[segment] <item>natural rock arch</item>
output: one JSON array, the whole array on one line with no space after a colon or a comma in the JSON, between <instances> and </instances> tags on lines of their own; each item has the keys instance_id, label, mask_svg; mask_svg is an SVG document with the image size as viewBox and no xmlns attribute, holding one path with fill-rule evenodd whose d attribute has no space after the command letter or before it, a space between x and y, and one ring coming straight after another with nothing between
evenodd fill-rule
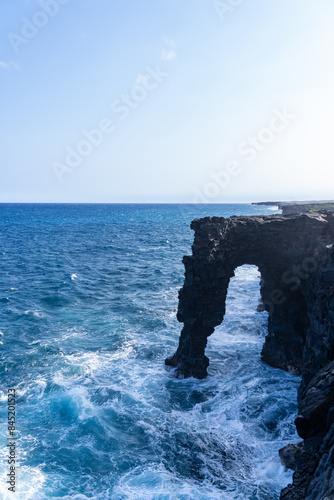
<instances>
[{"instance_id":1,"label":"natural rock arch","mask_svg":"<svg viewBox=\"0 0 334 500\"><path fill-rule=\"evenodd\" d=\"M313 313L321 280L329 259L330 246L334 239L334 221L333 212L318 214L301 214L290 216L275 215L271 216L231 217L227 219L216 217L208 217L193 221L191 226L195 233L192 256L186 256L183 260L186 272L184 285L179 294L178 320L184 323L176 353L166 360L166 364L177 368L178 373L199 378L206 377L209 361L205 354L207 339L223 320L228 286L236 268L245 264L256 265L261 273L261 296L264 305L269 314L268 331L261 357L270 365L303 375L306 383L332 355L333 346L316 337L317 320ZM321 342L316 358L310 355L310 345L315 346Z\"/></svg>"}]
</instances>

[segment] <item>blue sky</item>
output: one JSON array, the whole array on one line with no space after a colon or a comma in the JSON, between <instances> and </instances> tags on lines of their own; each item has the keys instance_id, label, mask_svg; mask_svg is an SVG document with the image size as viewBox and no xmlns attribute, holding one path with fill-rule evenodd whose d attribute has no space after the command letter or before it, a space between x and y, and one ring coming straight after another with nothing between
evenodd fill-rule
<instances>
[{"instance_id":1,"label":"blue sky","mask_svg":"<svg viewBox=\"0 0 334 500\"><path fill-rule=\"evenodd\" d=\"M334 113L334 5L332 0L199 0L94 0L15 0L2 0L0 10L1 43L0 49L1 119L1 171L0 202L241 202L274 199L333 199L333 168L332 133Z\"/></svg>"}]
</instances>

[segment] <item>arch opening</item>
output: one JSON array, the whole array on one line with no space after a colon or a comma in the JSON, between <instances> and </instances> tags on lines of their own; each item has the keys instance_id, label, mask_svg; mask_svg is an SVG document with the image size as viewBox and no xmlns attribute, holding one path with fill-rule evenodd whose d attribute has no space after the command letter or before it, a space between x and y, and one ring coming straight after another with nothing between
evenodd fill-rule
<instances>
[{"instance_id":1,"label":"arch opening","mask_svg":"<svg viewBox=\"0 0 334 500\"><path fill-rule=\"evenodd\" d=\"M210 360L210 366L209 373L218 371L227 372L235 367L243 357L249 358L254 356L259 359L265 336L268 332L268 312L264 310L260 291L261 275L257 266L245 264L236 268L233 276L230 280L227 291L225 310L225 314L222 323L216 327L212 335L209 336L207 345L206 352Z\"/></svg>"}]
</instances>

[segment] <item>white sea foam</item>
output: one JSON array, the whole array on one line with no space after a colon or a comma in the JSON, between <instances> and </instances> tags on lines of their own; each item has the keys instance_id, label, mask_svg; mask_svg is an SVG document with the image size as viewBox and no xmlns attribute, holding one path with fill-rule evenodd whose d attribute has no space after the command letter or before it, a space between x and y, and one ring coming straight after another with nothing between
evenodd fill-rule
<instances>
[{"instance_id":1,"label":"white sea foam","mask_svg":"<svg viewBox=\"0 0 334 500\"><path fill-rule=\"evenodd\" d=\"M138 467L128 473L123 475L113 490L111 498L118 500L136 500L140 499L151 500L161 499L166 500L209 500L220 500L224 498L221 491L214 486L206 482L200 485L190 479L186 482L176 476L167 470L162 465L156 466Z\"/></svg>"},{"instance_id":2,"label":"white sea foam","mask_svg":"<svg viewBox=\"0 0 334 500\"><path fill-rule=\"evenodd\" d=\"M78 421L82 421L86 420L99 413L98 407L95 406L90 400L88 392L84 387L80 387L76 386L71 389L67 393L72 400L75 404L77 408L78 414Z\"/></svg>"},{"instance_id":3,"label":"white sea foam","mask_svg":"<svg viewBox=\"0 0 334 500\"><path fill-rule=\"evenodd\" d=\"M28 399L30 398L33 400L40 399L43 397L47 384L46 380L42 378L27 382L23 381L18 384L16 390L16 394L21 397L24 396Z\"/></svg>"},{"instance_id":4,"label":"white sea foam","mask_svg":"<svg viewBox=\"0 0 334 500\"><path fill-rule=\"evenodd\" d=\"M45 482L46 478L42 471L37 467L30 467L23 465L19 465L18 470L15 493L8 491L6 482L7 480L6 474L8 473L6 469L0 476L0 496L2 500L12 500L13 497L24 500L33 500L44 499L45 497L42 493L42 489Z\"/></svg>"},{"instance_id":5,"label":"white sea foam","mask_svg":"<svg viewBox=\"0 0 334 500\"><path fill-rule=\"evenodd\" d=\"M85 495L78 493L79 494L61 496L61 497L54 497L53 496L54 500L92 500L92 498L90 495L89 497ZM98 495L94 497L97 499L107 498L102 496L106 494L107 493L102 493L104 494L96 494Z\"/></svg>"},{"instance_id":6,"label":"white sea foam","mask_svg":"<svg viewBox=\"0 0 334 500\"><path fill-rule=\"evenodd\" d=\"M36 310L28 310L24 311L24 314L27 315L34 315L32 316L37 317L41 318L44 317L44 313L42 311Z\"/></svg>"}]
</instances>

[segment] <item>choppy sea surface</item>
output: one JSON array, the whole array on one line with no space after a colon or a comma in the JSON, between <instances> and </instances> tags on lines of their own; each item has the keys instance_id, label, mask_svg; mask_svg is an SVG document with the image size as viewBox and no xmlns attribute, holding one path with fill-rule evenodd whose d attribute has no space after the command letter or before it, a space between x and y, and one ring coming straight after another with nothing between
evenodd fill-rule
<instances>
[{"instance_id":1,"label":"choppy sea surface","mask_svg":"<svg viewBox=\"0 0 334 500\"><path fill-rule=\"evenodd\" d=\"M206 380L176 379L163 361L177 349L181 326L176 319L178 293L184 278L183 255L190 254L193 234L188 225L193 218L209 215L226 216L276 213L271 208L241 205L15 205L1 204L0 209L0 257L1 425L1 470L0 498L15 498L7 489L7 388L16 387L17 396L18 460L16 499L207 500L274 500L279 498L280 489L290 482L292 475L279 463L278 448L298 440L293 422L297 411L296 396L300 378L268 366L259 360L266 330L266 313L256 311L259 300L259 271L250 265L239 268L229 287L226 319L210 338L206 352L210 359L209 376Z\"/></svg>"}]
</instances>

